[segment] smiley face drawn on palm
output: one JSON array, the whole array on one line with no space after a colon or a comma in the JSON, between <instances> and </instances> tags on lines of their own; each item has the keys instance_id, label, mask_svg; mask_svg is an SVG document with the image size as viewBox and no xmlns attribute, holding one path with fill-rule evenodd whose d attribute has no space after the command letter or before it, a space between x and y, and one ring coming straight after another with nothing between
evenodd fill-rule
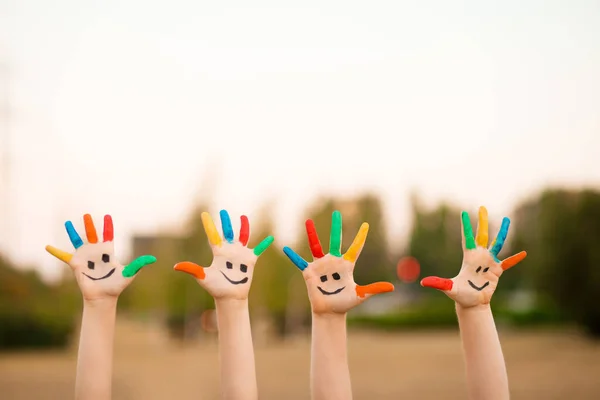
<instances>
[{"instance_id":1,"label":"smiley face drawn on palm","mask_svg":"<svg viewBox=\"0 0 600 400\"><path fill-rule=\"evenodd\" d=\"M65 226L70 240L76 250L73 254L58 249L50 245L46 246L46 250L55 257L68 264L73 270L76 280L85 299L94 300L106 297L116 297L130 284L134 277L141 268L156 261L154 257L149 255L141 256L125 267L117 261L114 254L113 231L113 223L110 215L104 216L103 242L99 243L95 227L91 216L87 213L83 219L88 243L84 243L74 227L71 221L66 221Z\"/></svg>"},{"instance_id":2,"label":"smiley face drawn on palm","mask_svg":"<svg viewBox=\"0 0 600 400\"><path fill-rule=\"evenodd\" d=\"M195 277L200 285L206 289L215 299L230 298L242 300L247 299L252 281L254 266L259 256L270 246L274 239L271 235L266 238L253 249L249 249L247 245L249 238L249 224L247 216L241 216L241 227L238 241L234 241L234 234L229 215L226 210L221 210L220 215L224 240L220 236L210 215L205 212L201 215L204 229L208 237L213 254L213 262L207 269L191 262L182 262L175 265L174 270L185 272Z\"/></svg>"},{"instance_id":3,"label":"smiley face drawn on palm","mask_svg":"<svg viewBox=\"0 0 600 400\"><path fill-rule=\"evenodd\" d=\"M455 278L447 279L436 277L427 277L420 282L423 287L431 287L442 291L462 307L472 307L483 304L489 304L497 286L500 277L504 271L516 265L526 257L527 253L523 251L501 261L496 258L503 246L507 236L510 223L508 218L504 218L498 234L492 245L488 248L488 214L484 206L479 208L479 220L476 239L474 238L470 220L467 212L463 211L461 217L462 227L463 261L459 274Z\"/></svg>"},{"instance_id":4,"label":"smiley face drawn on palm","mask_svg":"<svg viewBox=\"0 0 600 400\"><path fill-rule=\"evenodd\" d=\"M364 286L358 285L354 282L353 273L355 264L365 243L369 227L368 223L363 223L352 244L344 255L341 254L342 220L339 210L333 213L330 241L330 254L324 254L315 228L314 222L310 219L306 221L306 227L309 243L314 260L310 264L288 247L284 247L284 252L290 259L302 272L307 288L312 310L315 314L328 313L345 313L371 296L377 294L394 291L393 284L386 282L379 282Z\"/></svg>"}]
</instances>

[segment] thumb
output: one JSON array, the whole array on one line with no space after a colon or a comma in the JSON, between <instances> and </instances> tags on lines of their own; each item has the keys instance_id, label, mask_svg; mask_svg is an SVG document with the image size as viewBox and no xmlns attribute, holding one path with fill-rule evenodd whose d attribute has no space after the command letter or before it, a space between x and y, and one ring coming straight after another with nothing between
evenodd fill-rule
<instances>
[{"instance_id":1,"label":"thumb","mask_svg":"<svg viewBox=\"0 0 600 400\"><path fill-rule=\"evenodd\" d=\"M122 275L127 278L130 278L136 275L139 271L141 269L145 266L156 262L156 258L151 255L144 255L137 258L126 266L123 268Z\"/></svg>"},{"instance_id":2,"label":"thumb","mask_svg":"<svg viewBox=\"0 0 600 400\"><path fill-rule=\"evenodd\" d=\"M187 273L193 276L199 280L203 280L206 276L206 274L203 267L191 262L179 262L174 267L175 270Z\"/></svg>"},{"instance_id":3,"label":"thumb","mask_svg":"<svg viewBox=\"0 0 600 400\"><path fill-rule=\"evenodd\" d=\"M356 285L356 293L358 297L362 299L367 298L373 295L394 291L394 285L388 282L377 282L363 286L361 285Z\"/></svg>"},{"instance_id":4,"label":"thumb","mask_svg":"<svg viewBox=\"0 0 600 400\"><path fill-rule=\"evenodd\" d=\"M423 278L420 283L422 287L428 287L443 291L448 291L452 290L453 286L453 282L451 279L441 278L433 276Z\"/></svg>"}]
</instances>

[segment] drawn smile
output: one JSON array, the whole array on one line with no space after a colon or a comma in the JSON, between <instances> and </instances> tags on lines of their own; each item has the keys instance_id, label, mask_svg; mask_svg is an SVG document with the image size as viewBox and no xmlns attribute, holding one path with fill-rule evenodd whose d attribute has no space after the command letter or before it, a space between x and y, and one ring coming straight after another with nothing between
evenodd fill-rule
<instances>
[{"instance_id":1,"label":"drawn smile","mask_svg":"<svg viewBox=\"0 0 600 400\"><path fill-rule=\"evenodd\" d=\"M472 281L468 280L469 285L473 288L479 291L483 290L483 289L489 285L489 281L485 283L485 284L480 287L476 286Z\"/></svg>"},{"instance_id":2,"label":"drawn smile","mask_svg":"<svg viewBox=\"0 0 600 400\"><path fill-rule=\"evenodd\" d=\"M345 287L342 287L332 292L325 291L325 290L318 286L317 287L322 294L325 295L332 295L340 293Z\"/></svg>"},{"instance_id":3,"label":"drawn smile","mask_svg":"<svg viewBox=\"0 0 600 400\"><path fill-rule=\"evenodd\" d=\"M221 271L220 271L225 278L231 283L235 285L239 284L243 284L247 282L248 282L248 277L243 278L242 280L236 281L231 280L228 276Z\"/></svg>"},{"instance_id":4,"label":"drawn smile","mask_svg":"<svg viewBox=\"0 0 600 400\"><path fill-rule=\"evenodd\" d=\"M82 272L85 276L93 280L100 280L105 279L109 277L115 272L115 268L114 268L109 272L105 275L105 276L97 278L90 276Z\"/></svg>"}]
</instances>

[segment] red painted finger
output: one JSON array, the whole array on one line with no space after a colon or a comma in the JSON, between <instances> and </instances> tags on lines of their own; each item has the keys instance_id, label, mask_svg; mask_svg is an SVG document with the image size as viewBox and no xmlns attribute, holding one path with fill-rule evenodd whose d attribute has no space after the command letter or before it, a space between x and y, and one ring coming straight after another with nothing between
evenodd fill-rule
<instances>
[{"instance_id":1,"label":"red painted finger","mask_svg":"<svg viewBox=\"0 0 600 400\"><path fill-rule=\"evenodd\" d=\"M453 281L449 279L442 278L431 276L425 278L421 280L421 286L428 287L444 291L448 291L452 289L453 285Z\"/></svg>"},{"instance_id":2,"label":"red painted finger","mask_svg":"<svg viewBox=\"0 0 600 400\"><path fill-rule=\"evenodd\" d=\"M306 228L310 249L312 254L314 258L320 258L324 257L323 250L317 234L314 222L310 218L306 222Z\"/></svg>"},{"instance_id":3,"label":"red painted finger","mask_svg":"<svg viewBox=\"0 0 600 400\"><path fill-rule=\"evenodd\" d=\"M104 219L103 236L103 241L106 242L113 241L114 237L113 224L112 217L109 215L105 215Z\"/></svg>"},{"instance_id":4,"label":"red painted finger","mask_svg":"<svg viewBox=\"0 0 600 400\"><path fill-rule=\"evenodd\" d=\"M175 270L187 273L191 275L200 280L204 279L206 275L203 267L191 262L182 262L175 265L174 268Z\"/></svg>"},{"instance_id":5,"label":"red painted finger","mask_svg":"<svg viewBox=\"0 0 600 400\"><path fill-rule=\"evenodd\" d=\"M248 242L249 238L249 229L250 231L248 217L242 214L241 219L241 223L239 239L240 243L246 246Z\"/></svg>"},{"instance_id":6,"label":"red painted finger","mask_svg":"<svg viewBox=\"0 0 600 400\"><path fill-rule=\"evenodd\" d=\"M362 286L360 285L356 285L356 292L359 297L363 298L368 295L374 295L382 293L390 292L394 291L394 285L388 282L378 282L371 284Z\"/></svg>"}]
</instances>

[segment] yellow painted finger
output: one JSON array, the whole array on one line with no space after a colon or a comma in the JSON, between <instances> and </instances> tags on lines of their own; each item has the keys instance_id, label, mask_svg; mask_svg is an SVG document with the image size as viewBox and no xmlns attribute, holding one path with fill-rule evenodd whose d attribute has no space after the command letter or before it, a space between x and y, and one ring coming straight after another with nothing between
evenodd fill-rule
<instances>
[{"instance_id":1,"label":"yellow painted finger","mask_svg":"<svg viewBox=\"0 0 600 400\"><path fill-rule=\"evenodd\" d=\"M222 240L217 230L213 220L209 213L203 212L201 215L201 217L204 229L207 235L208 239L211 244L217 246L221 246Z\"/></svg>"},{"instance_id":2,"label":"yellow painted finger","mask_svg":"<svg viewBox=\"0 0 600 400\"><path fill-rule=\"evenodd\" d=\"M369 223L363 223L360 228L356 236L351 245L343 257L345 259L352 262L356 262L358 258L366 240L369 228Z\"/></svg>"},{"instance_id":3,"label":"yellow painted finger","mask_svg":"<svg viewBox=\"0 0 600 400\"><path fill-rule=\"evenodd\" d=\"M485 207L481 206L479 209L479 218L476 237L476 245L486 248L488 243L488 213Z\"/></svg>"},{"instance_id":4,"label":"yellow painted finger","mask_svg":"<svg viewBox=\"0 0 600 400\"><path fill-rule=\"evenodd\" d=\"M71 260L73 256L72 254L66 252L49 245L45 248L47 252L48 252L55 257L64 262L68 264Z\"/></svg>"}]
</instances>

